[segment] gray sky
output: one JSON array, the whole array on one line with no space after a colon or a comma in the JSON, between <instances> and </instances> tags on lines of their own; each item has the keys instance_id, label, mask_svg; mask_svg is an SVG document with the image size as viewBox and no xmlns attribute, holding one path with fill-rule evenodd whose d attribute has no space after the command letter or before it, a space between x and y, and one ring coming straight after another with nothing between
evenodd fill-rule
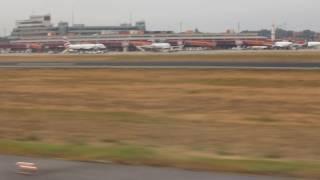
<instances>
[{"instance_id":1,"label":"gray sky","mask_svg":"<svg viewBox=\"0 0 320 180\"><path fill-rule=\"evenodd\" d=\"M88 25L117 25L124 22L129 22L131 12L133 21L140 20L146 20L149 29L173 30L178 31L180 22L183 22L183 30L198 28L202 31L211 32L221 32L227 29L237 28L237 23L241 22L241 29L257 29L266 28L270 29L272 23L281 24L284 28L297 30L312 29L320 32L320 9L320 0L0 0L1 4L0 9L0 35L4 34L4 28L9 33L14 25L14 21L18 19L25 19L31 14L38 14L51 13L53 18L54 24L61 20L71 22L72 12L74 8L76 23L84 23Z\"/></svg>"}]
</instances>

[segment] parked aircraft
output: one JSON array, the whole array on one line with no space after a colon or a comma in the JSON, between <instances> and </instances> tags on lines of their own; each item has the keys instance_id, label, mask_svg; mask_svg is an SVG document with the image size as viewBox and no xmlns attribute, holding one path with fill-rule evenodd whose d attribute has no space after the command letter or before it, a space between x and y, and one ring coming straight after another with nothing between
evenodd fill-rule
<instances>
[{"instance_id":1,"label":"parked aircraft","mask_svg":"<svg viewBox=\"0 0 320 180\"><path fill-rule=\"evenodd\" d=\"M66 49L66 51L99 51L107 49L105 48L107 47L103 44L97 43L93 44L89 43L79 44L72 44L68 41L66 41L64 45Z\"/></svg>"},{"instance_id":2,"label":"parked aircraft","mask_svg":"<svg viewBox=\"0 0 320 180\"><path fill-rule=\"evenodd\" d=\"M247 47L247 49L254 50L263 50L270 49L270 47L268 46L251 46Z\"/></svg>"},{"instance_id":3,"label":"parked aircraft","mask_svg":"<svg viewBox=\"0 0 320 180\"><path fill-rule=\"evenodd\" d=\"M307 44L308 48L320 48L320 42L308 42Z\"/></svg>"},{"instance_id":4,"label":"parked aircraft","mask_svg":"<svg viewBox=\"0 0 320 180\"><path fill-rule=\"evenodd\" d=\"M273 46L273 48L278 49L291 49L292 48L294 44L292 42L286 41L277 41L279 42L275 42Z\"/></svg>"},{"instance_id":5,"label":"parked aircraft","mask_svg":"<svg viewBox=\"0 0 320 180\"><path fill-rule=\"evenodd\" d=\"M173 46L169 43L153 43L149 45L138 46L136 47L142 51L147 51L164 52L168 52L181 51L183 49L183 45L179 46Z\"/></svg>"}]
</instances>

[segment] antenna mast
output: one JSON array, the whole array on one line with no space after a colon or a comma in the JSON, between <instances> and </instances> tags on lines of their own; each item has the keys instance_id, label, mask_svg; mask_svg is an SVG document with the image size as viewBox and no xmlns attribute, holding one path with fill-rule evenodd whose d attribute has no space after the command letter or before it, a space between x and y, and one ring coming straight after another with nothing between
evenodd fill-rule
<instances>
[{"instance_id":1,"label":"antenna mast","mask_svg":"<svg viewBox=\"0 0 320 180\"><path fill-rule=\"evenodd\" d=\"M132 15L133 17L132 12L130 12L130 14L129 21L131 22L129 22L132 27L133 23L132 20L133 22L132 18L133 19Z\"/></svg>"},{"instance_id":2,"label":"antenna mast","mask_svg":"<svg viewBox=\"0 0 320 180\"><path fill-rule=\"evenodd\" d=\"M273 22L271 36L271 40L274 42L276 39L276 26Z\"/></svg>"},{"instance_id":3,"label":"antenna mast","mask_svg":"<svg viewBox=\"0 0 320 180\"><path fill-rule=\"evenodd\" d=\"M74 9L72 9L72 23L71 23L73 27L74 25Z\"/></svg>"}]
</instances>

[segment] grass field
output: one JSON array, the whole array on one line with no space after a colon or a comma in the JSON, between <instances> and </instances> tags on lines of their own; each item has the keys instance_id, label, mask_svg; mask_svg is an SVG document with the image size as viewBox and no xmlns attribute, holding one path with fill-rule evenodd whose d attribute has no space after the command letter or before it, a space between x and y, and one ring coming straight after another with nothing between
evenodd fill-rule
<instances>
[{"instance_id":1,"label":"grass field","mask_svg":"<svg viewBox=\"0 0 320 180\"><path fill-rule=\"evenodd\" d=\"M320 71L294 71L210 70L0 70L0 153L57 157L80 160L115 161L125 163L171 166L194 169L290 175L320 178Z\"/></svg>"}]
</instances>

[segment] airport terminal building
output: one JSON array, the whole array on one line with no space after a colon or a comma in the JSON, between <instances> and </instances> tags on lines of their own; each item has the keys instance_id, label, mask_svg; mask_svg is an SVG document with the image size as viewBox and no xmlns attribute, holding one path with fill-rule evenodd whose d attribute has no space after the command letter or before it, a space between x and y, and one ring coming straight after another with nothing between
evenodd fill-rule
<instances>
[{"instance_id":1,"label":"airport terminal building","mask_svg":"<svg viewBox=\"0 0 320 180\"><path fill-rule=\"evenodd\" d=\"M56 52L64 49L65 38L67 37L71 43L77 44L86 43L99 43L103 44L111 51L120 51L124 49L128 49L131 51L137 51L139 46L150 44L150 42L162 42L169 43L173 46L176 46L180 44L184 45L185 50L228 49L236 47L240 45L261 46L270 43L268 37L260 36L256 33L236 33L232 32L220 33L215 33L187 32L175 33L171 31L148 31L145 22L143 21L136 22L134 25L130 24L122 24L118 26L89 26L82 24L74 24L70 25L66 22L59 22L56 26L52 22L51 14L46 15L33 15L28 18L30 19L16 21L16 25L6 42L2 41L0 44L0 50L22 51L31 47L33 52L47 52L52 51Z\"/></svg>"},{"instance_id":2,"label":"airport terminal building","mask_svg":"<svg viewBox=\"0 0 320 180\"><path fill-rule=\"evenodd\" d=\"M122 24L119 26L87 26L83 24L76 24L69 26L68 22L61 22L55 27L51 21L51 15L47 14L48 15L34 15L30 16L28 20L20 20L16 21L16 26L13 30L11 34L11 38L31 37L62 36L83 36L111 34L116 34L137 33L135 34L143 33L146 29L146 23L143 21L136 22L136 25L126 24Z\"/></svg>"}]
</instances>

